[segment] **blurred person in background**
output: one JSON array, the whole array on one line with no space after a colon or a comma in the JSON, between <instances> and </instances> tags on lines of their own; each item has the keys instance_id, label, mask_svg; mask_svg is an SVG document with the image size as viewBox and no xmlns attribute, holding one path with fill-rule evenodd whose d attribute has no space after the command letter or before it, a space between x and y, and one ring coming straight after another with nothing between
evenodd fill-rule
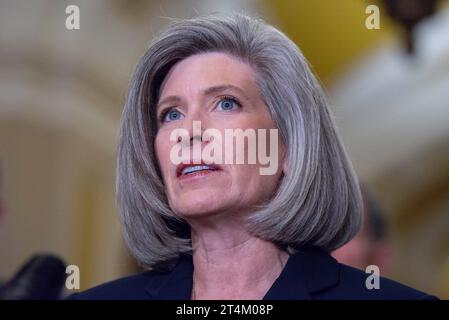
<instances>
[{"instance_id":1,"label":"blurred person in background","mask_svg":"<svg viewBox=\"0 0 449 320\"><path fill-rule=\"evenodd\" d=\"M338 249L332 252L332 256L340 262L365 271L367 266L374 265L378 266L382 275L388 275L390 271L392 254L387 238L388 234L387 222L381 206L375 197L365 186L361 188L364 206L362 226L360 230L352 240Z\"/></svg>"}]
</instances>

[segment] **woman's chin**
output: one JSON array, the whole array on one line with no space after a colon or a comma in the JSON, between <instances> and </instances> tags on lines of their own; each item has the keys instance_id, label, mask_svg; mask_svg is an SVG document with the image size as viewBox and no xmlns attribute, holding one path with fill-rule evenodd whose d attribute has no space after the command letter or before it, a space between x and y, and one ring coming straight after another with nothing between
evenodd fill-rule
<instances>
[{"instance_id":1,"label":"woman's chin","mask_svg":"<svg viewBox=\"0 0 449 320\"><path fill-rule=\"evenodd\" d=\"M206 196L204 199L184 203L178 207L180 209L176 210L178 214L182 216L187 219L191 219L211 217L212 216L217 215L217 216L228 211L230 206L223 203L214 203L209 200Z\"/></svg>"}]
</instances>

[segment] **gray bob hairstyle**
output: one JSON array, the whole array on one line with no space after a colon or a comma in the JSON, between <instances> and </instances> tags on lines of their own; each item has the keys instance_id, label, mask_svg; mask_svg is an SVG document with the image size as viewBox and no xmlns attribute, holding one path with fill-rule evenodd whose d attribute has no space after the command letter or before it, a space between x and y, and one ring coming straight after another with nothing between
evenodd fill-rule
<instances>
[{"instance_id":1,"label":"gray bob hairstyle","mask_svg":"<svg viewBox=\"0 0 449 320\"><path fill-rule=\"evenodd\" d=\"M133 255L144 268L159 270L171 270L181 254L191 254L190 226L183 219L172 212L168 204L154 146L154 140L157 132L155 110L161 84L166 74L174 64L192 55L208 52L219 52L226 53L249 64L255 70L257 86L287 148L288 171L284 175L276 193L270 202L258 207L247 219L247 230L256 236L272 242L291 253L298 247L305 245L314 245L330 251L342 246L354 236L360 227L362 202L358 183L349 160L338 136L322 90L299 49L284 33L257 18L237 13L229 15L216 14L175 21L154 39L138 63L131 80L127 99L123 112L120 126L117 165L117 199L121 215L124 237Z\"/></svg>"}]
</instances>

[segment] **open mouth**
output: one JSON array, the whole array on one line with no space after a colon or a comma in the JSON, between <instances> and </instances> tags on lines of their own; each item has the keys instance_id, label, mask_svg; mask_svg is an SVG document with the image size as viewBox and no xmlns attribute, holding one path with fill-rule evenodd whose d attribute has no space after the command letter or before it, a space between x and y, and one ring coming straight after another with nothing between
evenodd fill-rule
<instances>
[{"instance_id":1,"label":"open mouth","mask_svg":"<svg viewBox=\"0 0 449 320\"><path fill-rule=\"evenodd\" d=\"M177 168L177 177L192 175L198 173L206 173L208 172L221 170L217 165L209 164L179 164Z\"/></svg>"}]
</instances>

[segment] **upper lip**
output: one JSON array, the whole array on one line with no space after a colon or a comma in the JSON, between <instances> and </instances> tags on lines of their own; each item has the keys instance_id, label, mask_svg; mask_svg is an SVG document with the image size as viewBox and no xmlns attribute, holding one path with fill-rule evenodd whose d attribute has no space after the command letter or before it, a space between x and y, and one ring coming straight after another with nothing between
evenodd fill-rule
<instances>
[{"instance_id":1,"label":"upper lip","mask_svg":"<svg viewBox=\"0 0 449 320\"><path fill-rule=\"evenodd\" d=\"M221 170L221 168L219 165L211 163L207 163L201 160L199 163L195 163L192 161L187 162L189 163L181 163L177 166L176 171L176 175L177 177L181 176L182 172L185 169L183 168L195 166L202 165L210 167L215 170Z\"/></svg>"}]
</instances>

